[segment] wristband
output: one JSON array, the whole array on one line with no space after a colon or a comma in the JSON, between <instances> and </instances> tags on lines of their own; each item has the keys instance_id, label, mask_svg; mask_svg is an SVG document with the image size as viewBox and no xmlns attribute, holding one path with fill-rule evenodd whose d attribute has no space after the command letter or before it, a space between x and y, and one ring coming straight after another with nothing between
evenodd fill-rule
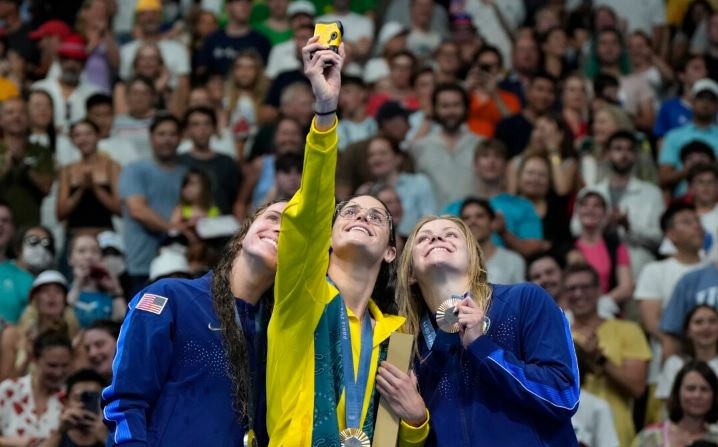
<instances>
[{"instance_id":1,"label":"wristband","mask_svg":"<svg viewBox=\"0 0 718 447\"><path fill-rule=\"evenodd\" d=\"M336 109L326 112L321 112L315 111L315 114L318 116L327 116L331 115L336 114L337 110L338 109Z\"/></svg>"}]
</instances>

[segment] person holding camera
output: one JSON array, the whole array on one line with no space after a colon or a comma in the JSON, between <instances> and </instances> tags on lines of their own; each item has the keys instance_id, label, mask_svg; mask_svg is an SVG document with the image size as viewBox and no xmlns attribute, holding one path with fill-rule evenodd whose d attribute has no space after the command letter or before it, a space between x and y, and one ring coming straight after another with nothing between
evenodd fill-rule
<instances>
[{"instance_id":1,"label":"person holding camera","mask_svg":"<svg viewBox=\"0 0 718 447\"><path fill-rule=\"evenodd\" d=\"M55 431L37 447L99 447L104 446L107 435L107 429L103 423L100 408L100 396L102 389L106 384L104 378L95 371L90 369L84 369L75 373L68 378L66 384L66 399L60 418L59 430Z\"/></svg>"},{"instance_id":2,"label":"person holding camera","mask_svg":"<svg viewBox=\"0 0 718 447\"><path fill-rule=\"evenodd\" d=\"M466 89L470 97L469 115L467 123L471 131L487 138L493 137L497 125L502 119L517 113L522 109L519 99L513 94L498 87L499 78L503 69L503 61L500 50L487 44L477 53L474 64L468 71L465 84Z\"/></svg>"}]
</instances>

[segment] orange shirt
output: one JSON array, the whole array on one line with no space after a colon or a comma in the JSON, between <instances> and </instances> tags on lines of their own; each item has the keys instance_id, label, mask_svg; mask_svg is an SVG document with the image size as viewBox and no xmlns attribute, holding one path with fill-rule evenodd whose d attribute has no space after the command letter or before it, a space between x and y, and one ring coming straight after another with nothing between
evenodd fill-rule
<instances>
[{"instance_id":1,"label":"orange shirt","mask_svg":"<svg viewBox=\"0 0 718 447\"><path fill-rule=\"evenodd\" d=\"M468 125L471 131L479 135L489 138L493 137L497 125L502 118L501 113L494 99L477 93L471 93L468 121ZM514 94L501 90L497 90L498 95L509 112L506 116L510 116L521 111L521 105L519 100Z\"/></svg>"}]
</instances>

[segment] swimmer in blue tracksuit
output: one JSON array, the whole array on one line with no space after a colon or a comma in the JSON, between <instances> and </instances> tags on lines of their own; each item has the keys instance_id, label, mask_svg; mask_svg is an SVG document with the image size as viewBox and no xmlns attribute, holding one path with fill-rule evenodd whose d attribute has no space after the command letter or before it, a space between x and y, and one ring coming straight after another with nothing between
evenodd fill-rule
<instances>
[{"instance_id":1,"label":"swimmer in blue tracksuit","mask_svg":"<svg viewBox=\"0 0 718 447\"><path fill-rule=\"evenodd\" d=\"M134 296L121 330L114 364L112 384L102 392L105 422L109 428L108 445L137 446L242 446L250 430L262 447L268 444L265 420L266 409L264 389L267 311L269 306L263 297L270 297L276 266L276 249L281 213L287 202L279 202L260 209L243 227L228 245L223 258L215 272L194 280L174 279L159 280ZM234 342L234 349L227 349Z\"/></svg>"}]
</instances>

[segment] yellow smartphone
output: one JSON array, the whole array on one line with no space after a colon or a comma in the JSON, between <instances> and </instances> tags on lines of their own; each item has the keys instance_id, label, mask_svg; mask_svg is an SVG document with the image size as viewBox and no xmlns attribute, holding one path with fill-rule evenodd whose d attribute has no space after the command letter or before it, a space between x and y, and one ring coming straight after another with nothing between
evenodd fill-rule
<instances>
[{"instance_id":1,"label":"yellow smartphone","mask_svg":"<svg viewBox=\"0 0 718 447\"><path fill-rule=\"evenodd\" d=\"M320 22L315 24L314 35L319 37L319 43L329 46L336 54L342 41L343 31L343 24L339 21L334 21L332 22Z\"/></svg>"}]
</instances>

